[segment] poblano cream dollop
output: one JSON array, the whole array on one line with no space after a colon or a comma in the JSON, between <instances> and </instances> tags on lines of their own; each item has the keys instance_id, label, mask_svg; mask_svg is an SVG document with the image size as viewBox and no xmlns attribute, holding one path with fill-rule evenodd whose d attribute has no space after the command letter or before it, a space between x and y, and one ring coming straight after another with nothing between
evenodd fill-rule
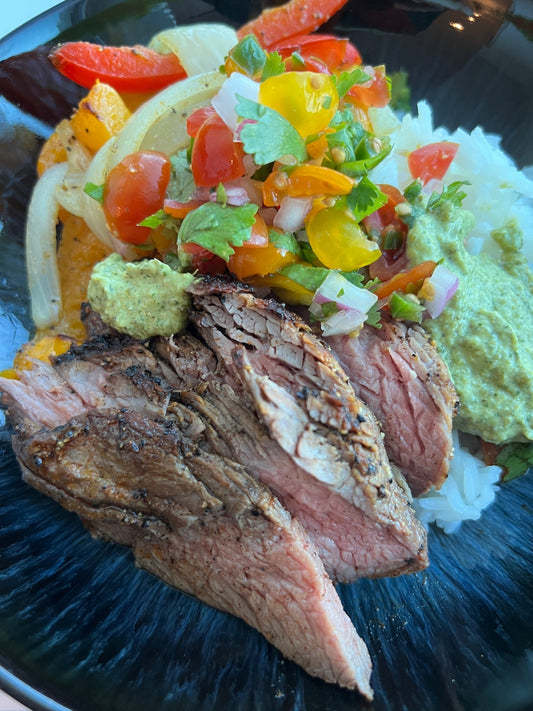
<instances>
[{"instance_id":1,"label":"poblano cream dollop","mask_svg":"<svg viewBox=\"0 0 533 711\"><path fill-rule=\"evenodd\" d=\"M449 369L460 399L460 409L456 419L458 429L478 435L488 441L499 443L533 438L533 275L520 251L521 239L513 229L499 231L493 235L501 247L501 254L498 260L487 254L472 255L464 248L464 239L473 227L474 219L470 213L449 203L444 203L437 209L418 217L409 233L407 253L412 263L427 260L440 261L459 276L459 286L455 295L438 318L424 320L424 326L434 340Z\"/></svg>"},{"instance_id":2,"label":"poblano cream dollop","mask_svg":"<svg viewBox=\"0 0 533 711\"><path fill-rule=\"evenodd\" d=\"M115 253L96 265L92 273L88 288L88 300L94 310L98 312L104 322L121 332L126 333L138 339L143 340L156 335L169 336L182 330L186 324L190 302L186 289L195 278L192 274L177 272L157 259L148 259L130 263L123 260L121 256Z\"/></svg>"}]
</instances>

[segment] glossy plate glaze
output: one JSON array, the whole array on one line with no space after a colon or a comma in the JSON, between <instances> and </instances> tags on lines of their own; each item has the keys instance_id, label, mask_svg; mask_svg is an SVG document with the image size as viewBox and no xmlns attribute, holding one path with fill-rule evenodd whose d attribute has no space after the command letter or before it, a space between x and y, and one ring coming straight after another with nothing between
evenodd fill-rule
<instances>
[{"instance_id":1,"label":"glossy plate glaze","mask_svg":"<svg viewBox=\"0 0 533 711\"><path fill-rule=\"evenodd\" d=\"M365 708L357 695L315 680L284 659L263 638L240 621L202 605L135 568L128 550L90 538L76 517L23 484L4 429L0 449L0 686L33 708L84 711L213 711L341 711ZM430 531L431 567L425 572L404 578L361 582L339 588L343 602L374 658L375 711L525 711L533 707L533 479L530 475L505 486L480 522L465 523L457 536ZM522 167L533 163L533 87L532 2L526 0L513 7L499 0L439 3L354 1L327 25L327 30L351 36L369 63L386 63L389 71L404 69L409 75L414 102L423 96L432 102L438 125L475 127L504 135L503 146ZM68 112L79 95L75 88L53 83L41 53L13 58L40 45L73 38L116 44L142 43L164 26L199 21L225 21L238 26L261 10L258 2L228 1L70 0L0 41L0 68L0 330L0 369L9 365L15 351L31 331L24 272L23 227L38 148L54 123Z\"/></svg>"}]
</instances>

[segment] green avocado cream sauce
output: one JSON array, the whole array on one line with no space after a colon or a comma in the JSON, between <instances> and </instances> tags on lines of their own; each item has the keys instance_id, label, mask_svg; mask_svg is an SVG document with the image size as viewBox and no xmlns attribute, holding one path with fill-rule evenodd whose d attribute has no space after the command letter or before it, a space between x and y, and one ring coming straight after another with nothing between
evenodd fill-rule
<instances>
[{"instance_id":1,"label":"green avocado cream sauce","mask_svg":"<svg viewBox=\"0 0 533 711\"><path fill-rule=\"evenodd\" d=\"M446 203L431 213L426 213L416 220L408 235L408 258L412 263L427 260L440 261L459 276L459 286L455 295L438 318L425 320L424 324L449 368L460 400L460 409L456 419L458 429L480 436L487 441L500 443L516 440L533 440L533 276L520 250L521 238L511 226L492 235L502 248L498 260L487 254L472 255L464 248L464 239L473 227L474 217L467 211Z\"/></svg>"},{"instance_id":2,"label":"green avocado cream sauce","mask_svg":"<svg viewBox=\"0 0 533 711\"><path fill-rule=\"evenodd\" d=\"M156 335L169 336L183 329L187 321L190 299L186 289L196 279L192 274L178 272L156 259L149 259L128 263L119 255L114 253L95 266L92 273L88 289L88 300L94 310L99 313L104 322L121 332L126 333L140 340L144 340Z\"/></svg>"}]
</instances>

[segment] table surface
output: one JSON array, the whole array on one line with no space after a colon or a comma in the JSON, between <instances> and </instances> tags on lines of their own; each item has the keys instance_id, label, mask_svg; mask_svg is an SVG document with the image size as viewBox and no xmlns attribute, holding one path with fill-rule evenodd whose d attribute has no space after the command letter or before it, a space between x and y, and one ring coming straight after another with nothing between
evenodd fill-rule
<instances>
[{"instance_id":1,"label":"table surface","mask_svg":"<svg viewBox=\"0 0 533 711\"><path fill-rule=\"evenodd\" d=\"M33 17L58 4L61 0L16 0L16 2L3 3L2 9L0 13L0 37L3 37L10 32L26 22ZM25 711L26 707L8 696L4 692L0 691L0 711Z\"/></svg>"}]
</instances>

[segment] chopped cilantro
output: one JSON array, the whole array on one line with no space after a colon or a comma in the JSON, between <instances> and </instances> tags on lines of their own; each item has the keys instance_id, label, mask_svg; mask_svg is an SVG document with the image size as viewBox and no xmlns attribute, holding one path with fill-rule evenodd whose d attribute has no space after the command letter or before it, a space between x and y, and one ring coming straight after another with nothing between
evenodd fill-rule
<instances>
[{"instance_id":1,"label":"chopped cilantro","mask_svg":"<svg viewBox=\"0 0 533 711\"><path fill-rule=\"evenodd\" d=\"M165 223L165 221L169 219L173 219L166 213L162 209L147 217L140 222L137 226L148 227L154 229Z\"/></svg>"},{"instance_id":2,"label":"chopped cilantro","mask_svg":"<svg viewBox=\"0 0 533 711\"><path fill-rule=\"evenodd\" d=\"M269 230L269 241L277 247L277 248L296 255L301 255L301 250L298 241L295 236L289 233L280 233L275 230Z\"/></svg>"},{"instance_id":3,"label":"chopped cilantro","mask_svg":"<svg viewBox=\"0 0 533 711\"><path fill-rule=\"evenodd\" d=\"M526 473L529 468L533 467L533 444L530 442L513 442L504 446L502 450L496 458L496 463L504 469L503 481L507 482L519 477Z\"/></svg>"},{"instance_id":4,"label":"chopped cilantro","mask_svg":"<svg viewBox=\"0 0 533 711\"><path fill-rule=\"evenodd\" d=\"M218 203L206 203L186 215L181 225L179 236L181 244L192 242L202 246L227 261L234 252L231 245L236 246L242 246L251 236L252 227L255 221L255 214L258 208L254 203L236 207L222 205Z\"/></svg>"},{"instance_id":5,"label":"chopped cilantro","mask_svg":"<svg viewBox=\"0 0 533 711\"><path fill-rule=\"evenodd\" d=\"M342 72L339 77L331 75L335 82L339 98L343 98L353 86L364 83L370 80L371 78L361 67L357 67L350 72Z\"/></svg>"},{"instance_id":6,"label":"chopped cilantro","mask_svg":"<svg viewBox=\"0 0 533 711\"><path fill-rule=\"evenodd\" d=\"M305 141L291 124L275 110L242 97L238 95L237 113L241 118L252 120L243 125L240 132L240 136L246 152L254 156L255 163L259 165L270 163L286 155L291 155L300 161L306 160L307 156Z\"/></svg>"},{"instance_id":7,"label":"chopped cilantro","mask_svg":"<svg viewBox=\"0 0 533 711\"><path fill-rule=\"evenodd\" d=\"M267 54L266 60L262 70L261 79L263 81L271 77L282 74L286 71L286 67L281 55L277 52L272 52Z\"/></svg>"},{"instance_id":8,"label":"chopped cilantro","mask_svg":"<svg viewBox=\"0 0 533 711\"><path fill-rule=\"evenodd\" d=\"M101 204L103 204L104 185L97 185L88 181L84 186L83 191L89 196L94 199Z\"/></svg>"},{"instance_id":9,"label":"chopped cilantro","mask_svg":"<svg viewBox=\"0 0 533 711\"><path fill-rule=\"evenodd\" d=\"M452 183L448 187L444 187L443 191L440 193L433 192L428 201L427 206L428 211L437 209L443 202L448 201L459 208L466 196L465 192L461 190L462 186L472 184L468 181L457 181Z\"/></svg>"},{"instance_id":10,"label":"chopped cilantro","mask_svg":"<svg viewBox=\"0 0 533 711\"><path fill-rule=\"evenodd\" d=\"M387 197L368 177L364 176L354 188L347 197L347 205L352 211L358 223L365 217L374 212L387 203Z\"/></svg>"},{"instance_id":11,"label":"chopped cilantro","mask_svg":"<svg viewBox=\"0 0 533 711\"><path fill-rule=\"evenodd\" d=\"M187 150L183 149L176 154L170 157L171 167L171 176L166 196L179 202L185 202L189 200L196 187L194 181L187 156Z\"/></svg>"}]
</instances>

